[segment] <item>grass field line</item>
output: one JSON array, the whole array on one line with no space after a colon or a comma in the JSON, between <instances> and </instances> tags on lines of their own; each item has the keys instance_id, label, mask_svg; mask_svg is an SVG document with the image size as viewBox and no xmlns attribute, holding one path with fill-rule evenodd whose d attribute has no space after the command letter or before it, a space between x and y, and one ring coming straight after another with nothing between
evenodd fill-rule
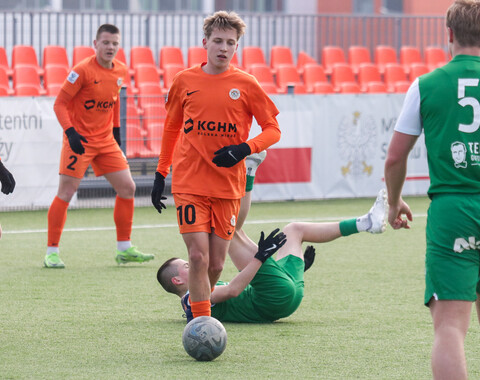
<instances>
[{"instance_id":1,"label":"grass field line","mask_svg":"<svg viewBox=\"0 0 480 380\"><path fill-rule=\"evenodd\" d=\"M269 219L247 220L247 224L256 224L286 223L295 222L328 222L354 218L358 216L342 216L338 217L325 217L311 218L279 219L277 218ZM80 232L103 231L110 231L115 230L115 225L110 226L86 227L69 228L65 228L63 232ZM134 224L133 229L146 229L169 228L178 228L177 223L168 223L166 224L157 224L135 225ZM45 228L41 229L34 229L8 230L3 230L3 234L21 234L42 233L46 233L49 231ZM424 213L420 213L418 214L413 214L414 219L428 216Z\"/></svg>"}]
</instances>

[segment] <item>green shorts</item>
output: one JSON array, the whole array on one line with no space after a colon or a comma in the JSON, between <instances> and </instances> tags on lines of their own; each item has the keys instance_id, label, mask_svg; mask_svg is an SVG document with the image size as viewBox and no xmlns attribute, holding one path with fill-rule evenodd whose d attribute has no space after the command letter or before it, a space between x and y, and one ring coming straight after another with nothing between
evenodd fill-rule
<instances>
[{"instance_id":1,"label":"green shorts","mask_svg":"<svg viewBox=\"0 0 480 380\"><path fill-rule=\"evenodd\" d=\"M253 288L252 297L252 302L257 312L265 318L273 321L278 319L287 317L297 310L303 298L304 292L304 262L301 258L292 255L289 255L277 261L270 258L264 263L250 284Z\"/></svg>"},{"instance_id":2,"label":"green shorts","mask_svg":"<svg viewBox=\"0 0 480 380\"><path fill-rule=\"evenodd\" d=\"M426 231L426 269L425 273L426 285L424 302L427 307L432 297L438 300L453 300L476 301L476 293L480 293L479 279L480 257L479 251L480 245L480 195L464 194L435 194L432 199L428 212Z\"/></svg>"}]
</instances>

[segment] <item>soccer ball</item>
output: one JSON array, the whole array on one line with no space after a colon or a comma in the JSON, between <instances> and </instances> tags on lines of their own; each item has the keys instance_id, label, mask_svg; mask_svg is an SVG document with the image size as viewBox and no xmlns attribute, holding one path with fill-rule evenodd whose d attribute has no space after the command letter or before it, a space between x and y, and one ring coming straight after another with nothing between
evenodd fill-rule
<instances>
[{"instance_id":1,"label":"soccer ball","mask_svg":"<svg viewBox=\"0 0 480 380\"><path fill-rule=\"evenodd\" d=\"M183 346L187 353L198 361L209 361L213 360L222 354L226 348L227 336L224 326L215 318L207 316L202 316L195 318L187 324L183 332L182 337Z\"/></svg>"}]
</instances>

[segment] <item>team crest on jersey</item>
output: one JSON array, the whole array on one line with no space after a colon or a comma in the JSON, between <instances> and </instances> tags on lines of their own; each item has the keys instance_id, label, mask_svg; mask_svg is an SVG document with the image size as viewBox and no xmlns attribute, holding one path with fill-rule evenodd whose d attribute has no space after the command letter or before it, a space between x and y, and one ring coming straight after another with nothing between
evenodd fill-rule
<instances>
[{"instance_id":1,"label":"team crest on jersey","mask_svg":"<svg viewBox=\"0 0 480 380\"><path fill-rule=\"evenodd\" d=\"M79 74L74 71L71 71L67 78L68 81L73 84L75 83L79 76Z\"/></svg>"},{"instance_id":2,"label":"team crest on jersey","mask_svg":"<svg viewBox=\"0 0 480 380\"><path fill-rule=\"evenodd\" d=\"M239 99L240 95L240 90L239 90L235 88L234 88L230 90L229 95L231 99L235 100Z\"/></svg>"},{"instance_id":3,"label":"team crest on jersey","mask_svg":"<svg viewBox=\"0 0 480 380\"><path fill-rule=\"evenodd\" d=\"M123 78L118 78L117 81L117 86L121 86L122 82L123 82Z\"/></svg>"},{"instance_id":4,"label":"team crest on jersey","mask_svg":"<svg viewBox=\"0 0 480 380\"><path fill-rule=\"evenodd\" d=\"M231 221L230 222L233 227L236 225L236 219L235 215L232 215Z\"/></svg>"}]
</instances>

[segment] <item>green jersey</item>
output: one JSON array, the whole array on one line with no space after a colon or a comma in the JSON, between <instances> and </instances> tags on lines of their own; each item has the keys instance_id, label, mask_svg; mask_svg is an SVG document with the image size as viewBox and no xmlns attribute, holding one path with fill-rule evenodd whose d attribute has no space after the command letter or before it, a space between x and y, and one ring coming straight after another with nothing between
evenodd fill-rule
<instances>
[{"instance_id":1,"label":"green jersey","mask_svg":"<svg viewBox=\"0 0 480 380\"><path fill-rule=\"evenodd\" d=\"M419 78L420 108L420 114L425 136L425 142L427 149L430 178L431 183L428 193L431 195L437 193L480 193L480 85L479 81L480 73L480 57L463 55L459 55L446 65L434 71Z\"/></svg>"}]
</instances>

